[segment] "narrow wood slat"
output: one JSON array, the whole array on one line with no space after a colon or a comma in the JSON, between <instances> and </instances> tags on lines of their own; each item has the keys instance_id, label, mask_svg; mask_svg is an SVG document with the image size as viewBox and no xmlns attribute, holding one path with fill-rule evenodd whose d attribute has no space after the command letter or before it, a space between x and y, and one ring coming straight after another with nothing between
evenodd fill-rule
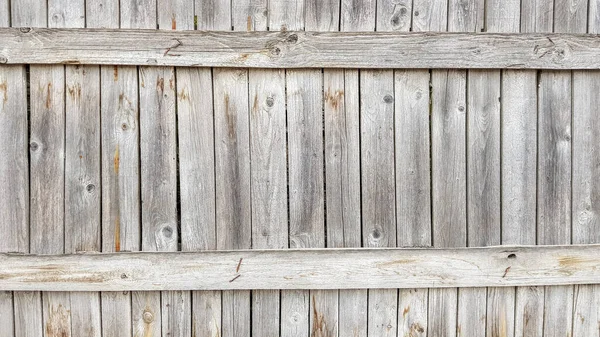
<instances>
[{"instance_id":1,"label":"narrow wood slat","mask_svg":"<svg viewBox=\"0 0 600 337\"><path fill-rule=\"evenodd\" d=\"M4 63L58 64L57 63L138 65L288 68L326 67L332 68L472 68L567 69L599 69L600 62L600 39L593 35L553 34L519 34L417 33L407 34L392 32L362 33L316 32L219 32L191 31L173 32L169 31L88 29L82 30L56 29L25 29L2 28L0 32L0 37L6 44L0 55Z\"/></svg>"},{"instance_id":2,"label":"narrow wood slat","mask_svg":"<svg viewBox=\"0 0 600 337\"><path fill-rule=\"evenodd\" d=\"M288 229L287 225L288 221L286 148L285 127L285 75L283 70L257 70L251 69L249 73L250 137L251 173L252 227L252 248L282 249L288 247ZM280 329L280 291L269 290L252 292L252 335L267 336L278 336Z\"/></svg>"},{"instance_id":3,"label":"narrow wood slat","mask_svg":"<svg viewBox=\"0 0 600 337\"><path fill-rule=\"evenodd\" d=\"M472 248L420 249L415 248L341 249L303 249L182 252L147 252L50 255L44 256L1 253L0 260L5 267L0 273L0 287L4 290L92 291L155 290L310 289L412 288L426 286L434 288L459 287L600 284L600 272L596 267L600 258L600 246L591 244L566 246L508 246Z\"/></svg>"},{"instance_id":4,"label":"narrow wood slat","mask_svg":"<svg viewBox=\"0 0 600 337\"><path fill-rule=\"evenodd\" d=\"M21 66L8 66L0 68L0 153L9 160L0 161L0 218L5 220L0 225L0 236L4 239L0 240L0 252L29 252L29 173L27 128L28 130L27 101L27 85L25 79L25 69ZM41 329L41 324L35 326L35 322L41 322L41 317L17 316L22 313L22 306L19 299L28 293L2 292L0 294L0 326L7 327L0 330L0 337L13 337L13 333L22 331L15 329L15 318L24 317L30 318L34 328ZM21 326L17 321L17 326Z\"/></svg>"},{"instance_id":5,"label":"narrow wood slat","mask_svg":"<svg viewBox=\"0 0 600 337\"><path fill-rule=\"evenodd\" d=\"M598 146L600 142L600 117L597 112L600 102L596 93L600 91L600 73L596 71L592 72L578 72L573 72L573 150L572 195L573 243L600 243L600 186L597 179L600 174L600 152ZM573 337L594 336L599 336L598 323L600 319L600 286L583 285L575 287L573 331Z\"/></svg>"}]
</instances>

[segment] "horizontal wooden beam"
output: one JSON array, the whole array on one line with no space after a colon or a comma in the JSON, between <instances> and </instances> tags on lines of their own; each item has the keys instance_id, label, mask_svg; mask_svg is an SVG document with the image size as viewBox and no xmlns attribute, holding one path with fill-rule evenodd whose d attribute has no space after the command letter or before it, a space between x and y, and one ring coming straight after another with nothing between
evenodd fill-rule
<instances>
[{"instance_id":1,"label":"horizontal wooden beam","mask_svg":"<svg viewBox=\"0 0 600 337\"><path fill-rule=\"evenodd\" d=\"M17 64L93 64L228 67L287 68L493 68L568 69L600 69L600 37L596 35L544 34L439 33L353 32L228 32L141 30L13 28L2 28L0 32L0 63Z\"/></svg>"},{"instance_id":2,"label":"horizontal wooden beam","mask_svg":"<svg viewBox=\"0 0 600 337\"><path fill-rule=\"evenodd\" d=\"M32 290L53 291L120 291L143 290L228 290L251 289L322 289L460 287L555 285L576 284L600 284L600 245L581 245L577 246L538 246L438 249L331 249L219 251L160 253L155 252L78 254L57 256L0 254L0 290L28 291Z\"/></svg>"}]
</instances>

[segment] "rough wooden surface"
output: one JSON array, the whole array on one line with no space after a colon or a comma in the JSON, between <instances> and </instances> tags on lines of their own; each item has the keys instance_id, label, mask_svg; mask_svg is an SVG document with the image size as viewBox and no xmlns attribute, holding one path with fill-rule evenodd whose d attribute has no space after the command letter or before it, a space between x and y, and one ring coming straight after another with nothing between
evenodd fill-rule
<instances>
[{"instance_id":1,"label":"rough wooden surface","mask_svg":"<svg viewBox=\"0 0 600 337\"><path fill-rule=\"evenodd\" d=\"M88 29L84 30L21 28L1 28L0 35L5 44L0 53L2 62L12 64L22 63L39 64L90 64L149 65L280 68L324 68L483 68L598 69L600 64L600 40L597 36L560 34L428 33L366 32L356 33L291 31L287 32L266 32L164 31Z\"/></svg>"},{"instance_id":2,"label":"rough wooden surface","mask_svg":"<svg viewBox=\"0 0 600 337\"><path fill-rule=\"evenodd\" d=\"M591 244L566 246L504 246L476 248L418 249L387 248L382 249L308 249L216 251L192 252L154 252L108 253L40 256L1 253L0 260L6 267L0 272L0 288L7 290L68 290L73 291L124 290L192 290L275 289L302 289L413 288L425 285L432 288L461 287L588 284L600 284L600 272L596 267L599 261L600 246Z\"/></svg>"}]
</instances>

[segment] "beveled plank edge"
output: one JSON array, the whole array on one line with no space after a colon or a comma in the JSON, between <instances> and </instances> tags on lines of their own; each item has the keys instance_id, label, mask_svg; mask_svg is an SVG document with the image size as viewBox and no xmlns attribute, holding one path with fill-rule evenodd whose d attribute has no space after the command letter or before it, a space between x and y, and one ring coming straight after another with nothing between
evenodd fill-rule
<instances>
[{"instance_id":1,"label":"beveled plank edge","mask_svg":"<svg viewBox=\"0 0 600 337\"><path fill-rule=\"evenodd\" d=\"M234 251L97 253L58 255L0 254L0 290L29 291L120 291L143 290L230 290L265 289L353 289L376 288L426 288L592 284L600 284L600 244L564 246L503 246L479 248L429 249L401 248L367 249L240 250Z\"/></svg>"},{"instance_id":2,"label":"beveled plank edge","mask_svg":"<svg viewBox=\"0 0 600 337\"><path fill-rule=\"evenodd\" d=\"M459 68L499 69L503 68L524 69L600 69L600 35L540 33L457 33L342 32L306 32L302 31L264 32L171 31L119 29L59 29L37 28L0 28L0 64L86 64L258 68L409 68L414 69Z\"/></svg>"}]
</instances>

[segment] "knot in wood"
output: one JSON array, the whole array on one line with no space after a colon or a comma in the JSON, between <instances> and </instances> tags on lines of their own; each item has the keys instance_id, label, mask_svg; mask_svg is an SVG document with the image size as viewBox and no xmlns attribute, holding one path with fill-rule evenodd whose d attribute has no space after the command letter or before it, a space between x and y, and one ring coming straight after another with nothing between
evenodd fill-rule
<instances>
[{"instance_id":1,"label":"knot in wood","mask_svg":"<svg viewBox=\"0 0 600 337\"><path fill-rule=\"evenodd\" d=\"M37 151L39 147L39 144L37 142L33 141L30 144L30 150L33 151Z\"/></svg>"},{"instance_id":2,"label":"knot in wood","mask_svg":"<svg viewBox=\"0 0 600 337\"><path fill-rule=\"evenodd\" d=\"M273 107L274 105L274 98L270 97L269 96L266 100L266 105L269 107Z\"/></svg>"},{"instance_id":3,"label":"knot in wood","mask_svg":"<svg viewBox=\"0 0 600 337\"><path fill-rule=\"evenodd\" d=\"M388 104L393 102L394 100L394 99L391 95L387 94L389 95L385 95L383 99L385 103L389 103Z\"/></svg>"},{"instance_id":4,"label":"knot in wood","mask_svg":"<svg viewBox=\"0 0 600 337\"><path fill-rule=\"evenodd\" d=\"M95 189L95 185L93 184L88 184L86 187L86 191L90 193L92 193Z\"/></svg>"},{"instance_id":5,"label":"knot in wood","mask_svg":"<svg viewBox=\"0 0 600 337\"><path fill-rule=\"evenodd\" d=\"M163 235L167 238L168 238L172 237L173 233L173 229L169 226L165 226L162 230Z\"/></svg>"},{"instance_id":6,"label":"knot in wood","mask_svg":"<svg viewBox=\"0 0 600 337\"><path fill-rule=\"evenodd\" d=\"M4 56L0 55L0 64L4 64L8 62L8 59Z\"/></svg>"},{"instance_id":7,"label":"knot in wood","mask_svg":"<svg viewBox=\"0 0 600 337\"><path fill-rule=\"evenodd\" d=\"M287 42L292 43L296 43L298 41L298 37L297 34L291 34L286 40Z\"/></svg>"},{"instance_id":8,"label":"knot in wood","mask_svg":"<svg viewBox=\"0 0 600 337\"><path fill-rule=\"evenodd\" d=\"M19 29L21 33L27 33L31 32L32 28L28 27L22 27Z\"/></svg>"},{"instance_id":9,"label":"knot in wood","mask_svg":"<svg viewBox=\"0 0 600 337\"><path fill-rule=\"evenodd\" d=\"M153 322L154 318L153 314L150 311L146 310L143 313L142 317L144 322L149 324Z\"/></svg>"}]
</instances>

